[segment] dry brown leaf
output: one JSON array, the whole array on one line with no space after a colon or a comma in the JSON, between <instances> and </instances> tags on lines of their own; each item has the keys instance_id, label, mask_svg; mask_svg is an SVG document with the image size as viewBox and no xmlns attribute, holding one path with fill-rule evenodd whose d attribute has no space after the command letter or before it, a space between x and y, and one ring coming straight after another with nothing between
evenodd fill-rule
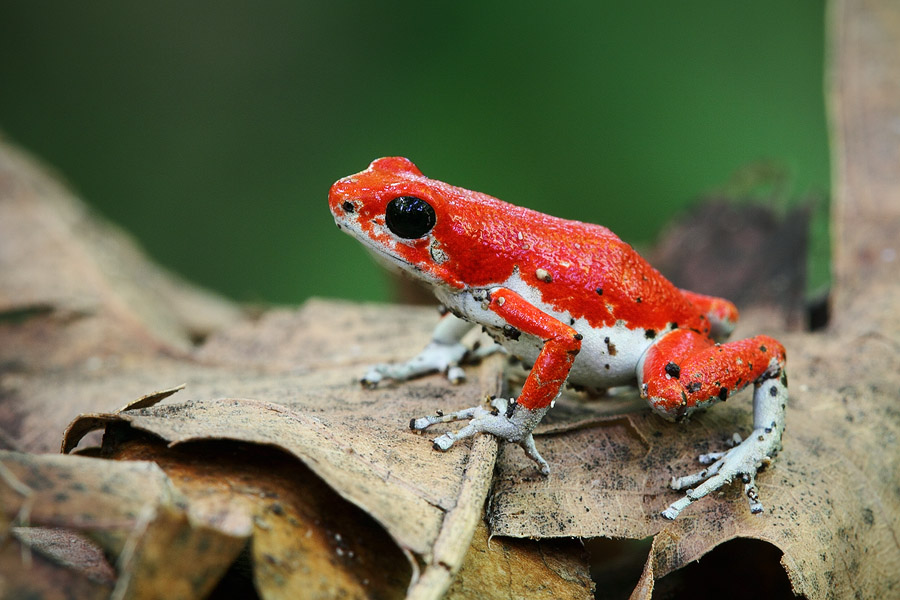
<instances>
[{"instance_id":1,"label":"dry brown leaf","mask_svg":"<svg viewBox=\"0 0 900 600\"><path fill-rule=\"evenodd\" d=\"M44 452L58 448L58 431L81 412L111 411L148 391L181 383L177 380L160 385L160 378L147 370L147 361L158 360L170 368L187 359L193 341L242 317L235 306L181 281L145 259L124 233L99 219L28 156L0 140L0 354L0 448Z\"/></svg>"},{"instance_id":2,"label":"dry brown leaf","mask_svg":"<svg viewBox=\"0 0 900 600\"><path fill-rule=\"evenodd\" d=\"M0 545L0 597L14 599L26 598L37 600L68 600L74 598L81 600L101 600L109 598L114 585L108 581L99 581L84 574L80 570L61 565L53 559L45 557L42 552L29 549L16 539L11 539ZM71 546L67 551L71 552Z\"/></svg>"},{"instance_id":3,"label":"dry brown leaf","mask_svg":"<svg viewBox=\"0 0 900 600\"><path fill-rule=\"evenodd\" d=\"M315 375L278 378L268 377L238 381L230 388L252 392L250 396L273 398L277 403L246 399L218 399L162 404L153 407L98 417L82 417L72 427L82 433L81 423L106 424L115 419L176 444L190 441L225 439L275 446L293 454L344 496L374 515L405 549L427 556L438 534L445 512L456 504L466 463L466 453L434 454L428 440L409 431L403 415L424 412L426 406L461 404L478 395L474 384L455 388L451 395L435 380L426 380L404 387L404 398L398 400L392 388L370 392L348 382L344 370L318 371ZM203 397L205 390L199 386L189 387ZM77 440L68 438L65 448L71 448Z\"/></svg>"},{"instance_id":4,"label":"dry brown leaf","mask_svg":"<svg viewBox=\"0 0 900 600\"><path fill-rule=\"evenodd\" d=\"M491 538L485 524L480 521L461 569L446 596L450 600L476 598L495 600L519 598L540 599L580 598L589 599L594 597L594 590L589 571L589 558L582 545L576 540L520 540L505 538Z\"/></svg>"},{"instance_id":5,"label":"dry brown leaf","mask_svg":"<svg viewBox=\"0 0 900 600\"><path fill-rule=\"evenodd\" d=\"M482 448L479 460L467 467L465 451L445 456L432 451L430 441L409 431L402 415L420 413L440 405L469 402L479 389L499 391L497 375L448 390L440 380L426 379L404 387L404 398L398 401L395 389L365 390L348 378L346 369L340 368L306 374L277 377L270 375L225 376L220 370L217 384L253 395L279 398L280 404L251 400L229 399L169 404L111 414L82 417L73 423L63 449L71 449L92 428L123 422L176 444L202 440L235 440L279 447L304 461L314 472L347 499L368 511L408 551L413 552L434 569L427 570L415 589L426 597L438 597L461 562L485 499L497 444L488 438L475 442ZM312 302L305 311L354 312L354 307ZM495 368L485 369L490 373L500 373ZM327 323L321 316L314 321Z\"/></svg>"},{"instance_id":6,"label":"dry brown leaf","mask_svg":"<svg viewBox=\"0 0 900 600\"><path fill-rule=\"evenodd\" d=\"M250 555L254 581L261 596L267 598L335 598L402 597L411 577L411 566L402 551L371 518L336 494L303 465L287 454L265 446L228 443L192 443L169 447L160 440L118 427L114 439L107 439L106 456L120 460L152 461L160 466L189 500L192 515L214 525L249 517L254 522Z\"/></svg>"},{"instance_id":7,"label":"dry brown leaf","mask_svg":"<svg viewBox=\"0 0 900 600\"><path fill-rule=\"evenodd\" d=\"M483 436L445 453L432 453L428 440L405 429L408 418L438 409L463 407L499 389L497 361L470 370L470 384L450 388L438 377L365 391L353 381L370 363L404 358L425 340L434 315L425 310L313 301L298 310L272 310L255 321L243 320L231 305L187 291L147 264L107 226L98 226L65 192L14 151L3 146L0 163L0 442L29 451L53 450L64 425L79 412L92 413L74 422L64 445L68 451L91 429L107 431L106 450L123 459L137 432L150 432L174 447L153 446L153 455L211 524L235 526L255 514L254 542L271 550L253 555L268 595L306 584L294 569L329 561L346 548L314 526L309 546L293 534L312 506L327 487L374 518L373 539L385 543L382 527L405 553L404 568L424 568L409 590L410 597L440 597L460 567L486 497L498 446ZM776 334L788 347L791 394L784 448L775 465L758 478L767 513L753 517L736 487L694 505L672 524L657 516L677 495L665 489L670 475L696 470L696 454L721 447L734 430L747 433L751 420L749 398L734 398L683 426L663 423L627 394L606 402L568 394L550 414L537 442L554 471L544 480L518 448L502 446L488 512L493 535L520 537L655 537L633 598L649 598L662 577L741 537L767 541L778 550L794 591L809 597L887 597L900 586L900 495L898 491L900 414L897 410L900 259L896 260L896 224L900 222L897 131L889 126L900 94L900 6L884 1L836 0L833 91L838 234L833 327L823 334ZM486 541L479 535L454 593L504 592L503 577L529 594L540 590L547 554L538 566L530 542ZM291 487L287 470L271 480L249 484L239 475L260 449L217 463L197 448L216 440L278 447L304 463L312 473ZM157 552L172 530L151 528L129 552L136 578L179 558ZM586 592L579 555L561 553L560 568L549 568L573 587L552 587L558 594ZM216 485L216 473L246 490L256 485L293 500L276 511L274 504ZM350 562L328 571L336 588L355 595L366 589ZM7 481L2 498L6 518L13 519L25 497ZM32 515L53 516L54 499L35 490ZM185 526L185 512L160 512L174 529ZM106 534L107 548L125 548L122 535ZM148 270L160 285L143 287L139 281ZM399 570L380 589L398 590ZM204 325L191 318L202 313L219 315ZM160 398L181 382L188 388L170 398ZM119 411L127 401L163 389ZM90 468L74 477L94 477ZM212 332L203 345L190 345Z\"/></svg>"},{"instance_id":8,"label":"dry brown leaf","mask_svg":"<svg viewBox=\"0 0 900 600\"><path fill-rule=\"evenodd\" d=\"M115 569L109 562L101 547L84 535L69 529L34 527L14 527L11 531L13 537L27 547L29 551L38 553L61 566L77 572L96 582L108 585L111 591L116 579Z\"/></svg>"},{"instance_id":9,"label":"dry brown leaf","mask_svg":"<svg viewBox=\"0 0 900 600\"><path fill-rule=\"evenodd\" d=\"M118 576L114 593L115 598L203 598L215 585L246 542L249 523L233 533L210 527L190 518L184 499L157 465L150 462L113 463L101 459L57 455L41 456L3 451L0 456L4 468L15 477L16 483L11 486L9 477L0 480L0 508L8 519L18 519L30 524L71 529L83 532L100 545L110 557L116 557ZM28 557L5 554L12 561L0 565L0 574L10 573L27 566ZM20 484L31 492L23 495ZM20 510L24 502L28 510Z\"/></svg>"},{"instance_id":10,"label":"dry brown leaf","mask_svg":"<svg viewBox=\"0 0 900 600\"><path fill-rule=\"evenodd\" d=\"M20 508L25 501L18 486L11 486L6 478L0 480L0 508L7 519L24 518L27 523L52 527L72 527L84 530L113 556L118 556L144 513L150 516L157 506L183 504L183 499L168 482L163 472L153 463L134 463L115 468L105 461L86 457L40 456L0 451L0 463L23 485L29 490L30 507L25 514L20 514Z\"/></svg>"},{"instance_id":11,"label":"dry brown leaf","mask_svg":"<svg viewBox=\"0 0 900 600\"><path fill-rule=\"evenodd\" d=\"M190 518L187 512L164 506L151 521L136 531L131 544L127 545L119 559L119 576L113 597L132 598L201 599L206 597L217 584L246 543L247 530L240 535L233 535L205 526Z\"/></svg>"}]
</instances>

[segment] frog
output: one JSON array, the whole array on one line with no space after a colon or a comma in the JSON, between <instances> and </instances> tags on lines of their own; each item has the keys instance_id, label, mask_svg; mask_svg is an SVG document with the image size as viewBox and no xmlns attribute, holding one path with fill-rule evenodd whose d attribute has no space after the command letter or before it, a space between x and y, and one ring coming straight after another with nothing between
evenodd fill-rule
<instances>
[{"instance_id":1,"label":"frog","mask_svg":"<svg viewBox=\"0 0 900 600\"><path fill-rule=\"evenodd\" d=\"M409 428L419 433L439 423L466 422L460 429L444 433L433 439L433 449L446 452L459 441L483 433L519 445L545 476L551 468L538 450L533 432L567 385L599 390L632 384L658 416L677 423L753 385L753 432L744 439L734 433L732 447L699 455L700 471L670 478L670 487L683 493L660 514L671 521L693 503L739 479L753 515L765 511L756 480L759 472L773 462L781 448L788 397L785 348L766 334L727 342L738 320L738 309L728 300L677 288L632 247L603 226L552 216L425 176L411 160L401 157L376 158L365 170L336 181L329 190L329 208L338 228L352 236L382 264L426 285L446 311L424 348L406 361L373 365L360 381L369 388L386 381L400 382L438 371L457 382L463 380L468 348L462 340L472 328L480 326L499 346L530 369L516 398L494 398L463 410L411 418Z\"/></svg>"}]
</instances>

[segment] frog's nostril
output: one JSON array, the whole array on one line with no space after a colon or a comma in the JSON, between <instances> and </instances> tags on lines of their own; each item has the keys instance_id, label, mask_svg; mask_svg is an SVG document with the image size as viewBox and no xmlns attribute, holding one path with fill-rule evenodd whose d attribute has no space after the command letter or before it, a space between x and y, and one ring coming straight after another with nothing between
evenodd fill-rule
<instances>
[{"instance_id":1,"label":"frog's nostril","mask_svg":"<svg viewBox=\"0 0 900 600\"><path fill-rule=\"evenodd\" d=\"M344 201L341 205L344 211L348 213L352 213L355 212L355 206L349 201Z\"/></svg>"}]
</instances>

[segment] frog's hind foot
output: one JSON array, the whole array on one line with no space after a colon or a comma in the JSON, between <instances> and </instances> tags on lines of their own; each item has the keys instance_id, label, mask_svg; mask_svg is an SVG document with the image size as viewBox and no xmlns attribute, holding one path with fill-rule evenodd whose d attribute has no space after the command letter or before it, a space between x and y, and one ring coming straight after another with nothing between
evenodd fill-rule
<instances>
[{"instance_id":1,"label":"frog's hind foot","mask_svg":"<svg viewBox=\"0 0 900 600\"><path fill-rule=\"evenodd\" d=\"M701 455L700 461L706 468L690 475L672 478L671 487L686 491L682 498L668 507L662 514L666 519L674 519L689 505L739 478L744 482L744 489L752 513L763 512L755 479L758 471L773 460L780 447L785 424L785 412L788 399L787 380L784 370L785 354L783 346L772 338L761 336L720 345L689 330L677 330L665 335L646 352L639 366L643 395L649 398L654 407L665 416L680 419L705 405L725 400L751 382L754 386L753 403L753 431L750 436L727 451Z\"/></svg>"},{"instance_id":2,"label":"frog's hind foot","mask_svg":"<svg viewBox=\"0 0 900 600\"><path fill-rule=\"evenodd\" d=\"M748 439L741 441L739 436L735 434L738 444L728 451L700 455L699 462L709 466L702 470L686 476L671 478L670 487L676 490L686 490L685 495L662 512L662 516L670 520L675 519L688 505L729 484L736 478L740 478L743 483L744 494L747 498L751 513L758 514L764 511L756 481L756 474L771 463L780 446L780 432L763 429L754 432Z\"/></svg>"}]
</instances>

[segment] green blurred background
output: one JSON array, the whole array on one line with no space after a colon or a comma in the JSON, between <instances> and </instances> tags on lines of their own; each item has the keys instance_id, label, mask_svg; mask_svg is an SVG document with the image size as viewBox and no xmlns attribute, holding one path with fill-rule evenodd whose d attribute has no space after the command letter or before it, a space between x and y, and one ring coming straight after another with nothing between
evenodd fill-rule
<instances>
[{"instance_id":1,"label":"green blurred background","mask_svg":"<svg viewBox=\"0 0 900 600\"><path fill-rule=\"evenodd\" d=\"M359 2L119 1L4 1L0 7L0 131L56 167L95 208L136 235L156 260L189 278L240 300L294 304L311 295L388 299L386 280L355 242L335 229L325 202L332 181L362 169L376 156L403 155L413 159L427 175L560 216L601 223L638 246L651 243L663 225L694 199L726 185L738 171L762 160L789 174L781 199L828 198L829 172L823 96L824 3L819 0L588 2ZM810 290L827 284L826 205L817 204Z\"/></svg>"}]
</instances>

